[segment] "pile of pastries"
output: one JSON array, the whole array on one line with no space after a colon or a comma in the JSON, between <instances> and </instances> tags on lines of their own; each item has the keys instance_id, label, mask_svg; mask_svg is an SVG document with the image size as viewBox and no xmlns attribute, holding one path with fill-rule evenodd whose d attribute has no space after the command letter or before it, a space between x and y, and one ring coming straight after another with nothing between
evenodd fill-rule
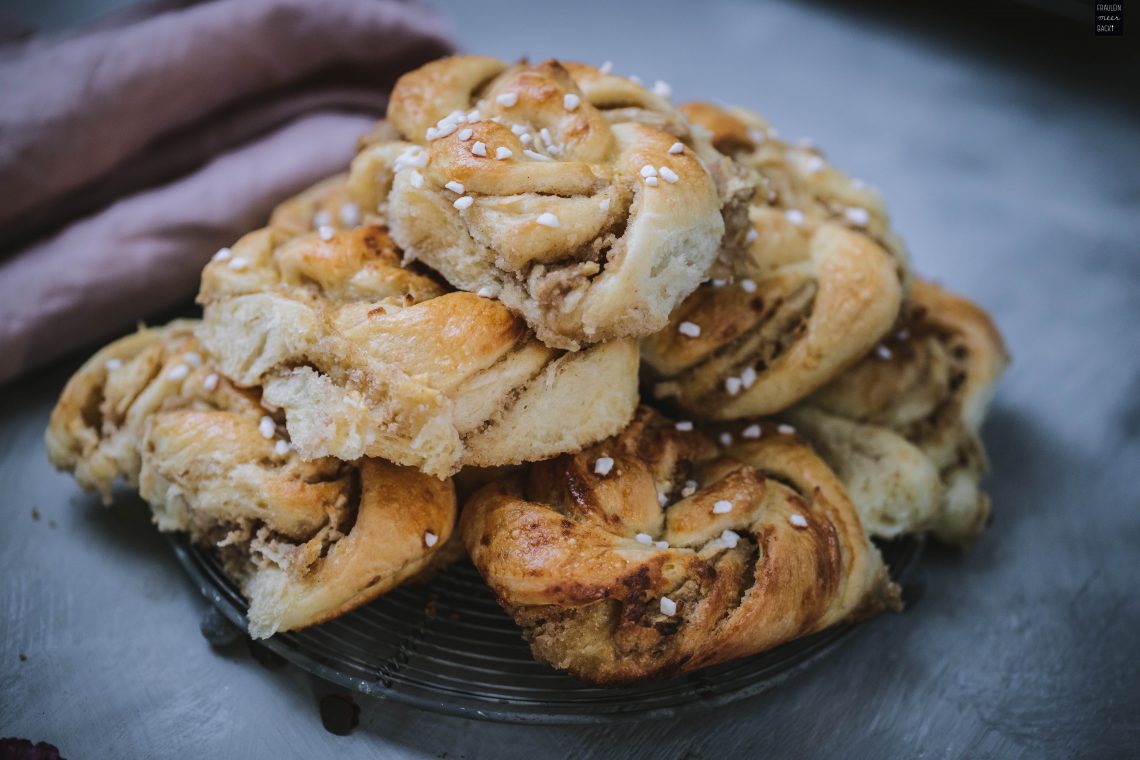
<instances>
[{"instance_id":1,"label":"pile of pastries","mask_svg":"<svg viewBox=\"0 0 1140 760\"><path fill-rule=\"evenodd\" d=\"M249 601L249 633L256 638L321 623L467 556L521 629L537 658L590 683L619 684L684 672L755 653L830 626L900 607L899 594L872 539L923 533L967 547L986 525L990 505L978 482L987 466L978 431L1007 354L992 321L975 304L916 277L876 193L832 167L815 147L785 144L769 124L750 112L702 103L673 106L666 91L600 68L551 60L537 65L461 55L433 62L399 79L385 119L362 141L350 168L277 207L267 226L218 251L201 276L202 318L142 330L101 349L71 378L51 418L47 439L51 462L108 499L118 479L138 489L162 531L183 531L216 552Z\"/></svg>"}]
</instances>

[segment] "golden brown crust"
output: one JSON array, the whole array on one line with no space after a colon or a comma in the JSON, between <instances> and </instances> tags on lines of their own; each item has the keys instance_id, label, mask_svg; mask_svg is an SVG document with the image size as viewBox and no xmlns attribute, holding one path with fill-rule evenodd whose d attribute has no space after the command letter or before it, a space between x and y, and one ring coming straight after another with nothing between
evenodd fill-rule
<instances>
[{"instance_id":1,"label":"golden brown crust","mask_svg":"<svg viewBox=\"0 0 1140 760\"><path fill-rule=\"evenodd\" d=\"M431 63L401 78L392 95L388 118L410 144L394 174L387 211L393 234L405 252L438 270L455 286L472 292L485 288L524 318L546 344L564 348L653 332L663 326L672 308L694 289L715 257L725 231L724 216L741 195L751 195L711 149L701 155L684 119L664 99L629 81L580 64L543 63L510 65L482 56L458 56ZM384 185L391 180L369 159L353 166ZM353 179L363 199L370 182Z\"/></svg>"},{"instance_id":2,"label":"golden brown crust","mask_svg":"<svg viewBox=\"0 0 1140 760\"><path fill-rule=\"evenodd\" d=\"M198 335L226 375L242 386L263 386L267 401L284 409L292 441L306 457L334 456L346 460L375 455L443 477L465 464L484 466L518 463L572 451L621 429L637 404L637 343L617 340L572 354L546 347L500 302L471 293L450 291L424 269L402 266L402 254L383 226L368 224L360 227L309 232L293 237L272 227L249 234L235 244L228 258L211 262L204 270L199 300L206 308ZM338 196L347 180L322 186L325 193Z\"/></svg>"},{"instance_id":3,"label":"golden brown crust","mask_svg":"<svg viewBox=\"0 0 1140 760\"><path fill-rule=\"evenodd\" d=\"M691 670L754 653L846 620L897 605L897 589L889 581L877 551L870 545L844 489L824 464L802 443L771 428L759 441L748 441L721 451L699 432L679 432L671 422L643 407L626 431L579 454L532 465L527 472L484 487L465 507L461 532L470 557L503 604L524 629L536 657L587 681L613 684ZM597 466L600 458L612 458L612 470ZM732 504L729 512L715 507L721 500ZM668 602L676 603L675 614L668 614Z\"/></svg>"},{"instance_id":4,"label":"golden brown crust","mask_svg":"<svg viewBox=\"0 0 1140 760\"><path fill-rule=\"evenodd\" d=\"M347 173L335 175L319 182L275 207L268 226L283 238L297 237L321 228L340 229L351 229L362 223L379 223L379 218L375 213L375 207L363 208L352 198L347 185Z\"/></svg>"},{"instance_id":5,"label":"golden brown crust","mask_svg":"<svg viewBox=\"0 0 1140 760\"><path fill-rule=\"evenodd\" d=\"M162 328L144 330L109 345L82 366L68 384L53 414L47 434L48 453L56 467L72 471L84 487L101 489L106 499L116 478L138 486L160 530L188 532L194 541L217 549L250 601L250 635L261 637L322 622L373 599L419 572L450 537L457 512L452 484L374 458L346 464L329 458L303 461L282 436L281 418L262 407L256 389L240 390L221 377L193 336L194 323L182 320Z\"/></svg>"},{"instance_id":6,"label":"golden brown crust","mask_svg":"<svg viewBox=\"0 0 1140 760\"><path fill-rule=\"evenodd\" d=\"M978 433L997 380L1009 360L1001 335L987 314L968 300L954 295L932 283L916 280L908 303L896 329L881 347L808 400L808 404L826 413L897 434L923 452L938 470L943 484L939 510L931 525L935 535L948 543L966 546L973 542L985 526L989 513L989 499L977 486L988 465Z\"/></svg>"},{"instance_id":7,"label":"golden brown crust","mask_svg":"<svg viewBox=\"0 0 1140 760\"><path fill-rule=\"evenodd\" d=\"M864 355L895 322L905 289L905 253L880 244L886 220L873 196L853 189L848 178L827 166L816 152L788 147L770 136L760 118L706 104L691 104L681 108L695 123L707 129L716 148L754 170L763 182L749 212L751 232L740 251L726 251L712 277L672 314L668 327L643 341L643 357L653 376L656 397L672 399L688 412L707 418L728 419L773 414L791 406L836 376ZM852 212L859 224L845 217L845 212Z\"/></svg>"}]
</instances>

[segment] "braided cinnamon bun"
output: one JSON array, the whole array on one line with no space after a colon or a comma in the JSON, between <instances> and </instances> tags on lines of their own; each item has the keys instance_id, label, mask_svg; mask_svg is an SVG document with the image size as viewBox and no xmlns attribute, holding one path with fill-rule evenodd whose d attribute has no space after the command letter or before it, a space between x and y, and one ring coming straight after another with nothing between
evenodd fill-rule
<instances>
[{"instance_id":1,"label":"braided cinnamon bun","mask_svg":"<svg viewBox=\"0 0 1140 760\"><path fill-rule=\"evenodd\" d=\"M241 386L262 386L266 401L283 409L292 442L304 457L334 456L344 460L376 455L444 478L463 465L491 466L535 460L578 449L619 430L630 419L637 402L638 347L632 340L614 341L574 353L548 348L498 301L471 293L451 291L425 270L401 266L401 253L384 227L370 224L348 229L327 228L293 237L272 227L248 234L203 271L199 301L206 308L197 334L224 374ZM336 198L343 182L323 187Z\"/></svg>"},{"instance_id":2,"label":"braided cinnamon bun","mask_svg":"<svg viewBox=\"0 0 1140 760\"><path fill-rule=\"evenodd\" d=\"M594 684L615 684L697 669L757 652L835 624L898 607L898 589L890 581L878 551L870 544L843 486L806 444L771 427L759 440L744 440L722 451L701 433L688 431L644 407L625 431L582 452L531 465L526 472L484 487L465 506L460 530L470 557L500 601L522 627L537 658Z\"/></svg>"},{"instance_id":3,"label":"braided cinnamon bun","mask_svg":"<svg viewBox=\"0 0 1140 760\"><path fill-rule=\"evenodd\" d=\"M951 545L970 546L984 529L990 514L989 497L978 487L988 465L979 432L999 377L1009 360L1002 338L989 316L974 304L929 282L915 279L910 298L896 329L873 353L807 400L803 408L790 414L836 468L878 486L852 491L857 503L868 505L862 513L877 512L893 523L889 530L912 532L929 528L935 537ZM895 448L910 447L923 453L942 483L934 490L936 508L914 525L905 514L915 503L904 498L897 501L883 493L887 482L864 462L859 464L859 440L844 441L843 427L858 425L858 438L896 436Z\"/></svg>"},{"instance_id":4,"label":"braided cinnamon bun","mask_svg":"<svg viewBox=\"0 0 1140 760\"><path fill-rule=\"evenodd\" d=\"M812 393L866 354L894 323L905 293L907 278L906 253L889 228L880 200L825 163L817 151L788 146L776 139L763 121L741 110L728 111L708 104L690 104L680 108L696 124L708 130L714 147L756 172L761 186L748 210L752 227L741 252L725 252L710 278L671 315L668 327L642 341L643 356L653 378L655 394L705 418L730 419L777 413Z\"/></svg>"},{"instance_id":5,"label":"braided cinnamon bun","mask_svg":"<svg viewBox=\"0 0 1140 760\"><path fill-rule=\"evenodd\" d=\"M108 501L113 482L120 477L138 488L160 530L188 532L195 542L215 548L249 600L249 633L257 638L326 621L369 601L424 570L452 533L456 510L453 484L375 458L344 463L330 458L302 461L282 435L281 415L266 413L255 390L238 389L218 374L193 335L194 322L179 321L162 328L144 330L113 343L96 353L70 380L53 412L46 436L49 455L55 467L72 472L83 487L98 489Z\"/></svg>"},{"instance_id":6,"label":"braided cinnamon bun","mask_svg":"<svg viewBox=\"0 0 1140 760\"><path fill-rule=\"evenodd\" d=\"M458 56L433 62L402 77L394 89L387 117L407 142L395 172L378 169L375 161L363 159L353 167L361 205L383 201L384 191L368 195L369 184L392 185L386 213L395 239L408 256L426 262L460 290L487 291L524 319L549 346L570 349L611 339L647 335L664 326L672 309L698 285L716 256L729 220L731 227L754 188L729 163L710 149L701 151L686 122L664 99L629 80L579 64L508 65L492 57Z\"/></svg>"}]
</instances>

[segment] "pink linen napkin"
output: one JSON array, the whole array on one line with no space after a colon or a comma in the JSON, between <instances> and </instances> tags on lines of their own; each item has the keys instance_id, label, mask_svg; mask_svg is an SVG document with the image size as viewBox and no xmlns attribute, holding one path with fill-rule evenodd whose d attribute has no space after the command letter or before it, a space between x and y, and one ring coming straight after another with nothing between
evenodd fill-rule
<instances>
[{"instance_id":1,"label":"pink linen napkin","mask_svg":"<svg viewBox=\"0 0 1140 760\"><path fill-rule=\"evenodd\" d=\"M263 223L276 202L347 166L355 141L383 111L388 90L401 73L450 51L440 18L420 3L386 0L214 0L210 2L169 2L133 8L74 34L0 45L0 228L0 383L75 348L124 330L140 319L192 297L204 262L217 249Z\"/></svg>"}]
</instances>

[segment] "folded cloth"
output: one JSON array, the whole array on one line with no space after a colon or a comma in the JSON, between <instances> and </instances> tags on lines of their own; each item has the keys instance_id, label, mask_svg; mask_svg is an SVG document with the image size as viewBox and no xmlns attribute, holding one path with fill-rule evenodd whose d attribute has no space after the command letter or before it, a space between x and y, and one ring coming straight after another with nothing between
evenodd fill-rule
<instances>
[{"instance_id":1,"label":"folded cloth","mask_svg":"<svg viewBox=\"0 0 1140 760\"><path fill-rule=\"evenodd\" d=\"M263 222L275 202L346 166L356 140L383 111L388 90L402 72L451 51L440 18L421 3L392 0L218 0L202 3L182 0L136 7L72 35L0 43L0 204L0 346L0 382L91 341L101 339L193 294L204 261L217 249Z\"/></svg>"}]
</instances>

